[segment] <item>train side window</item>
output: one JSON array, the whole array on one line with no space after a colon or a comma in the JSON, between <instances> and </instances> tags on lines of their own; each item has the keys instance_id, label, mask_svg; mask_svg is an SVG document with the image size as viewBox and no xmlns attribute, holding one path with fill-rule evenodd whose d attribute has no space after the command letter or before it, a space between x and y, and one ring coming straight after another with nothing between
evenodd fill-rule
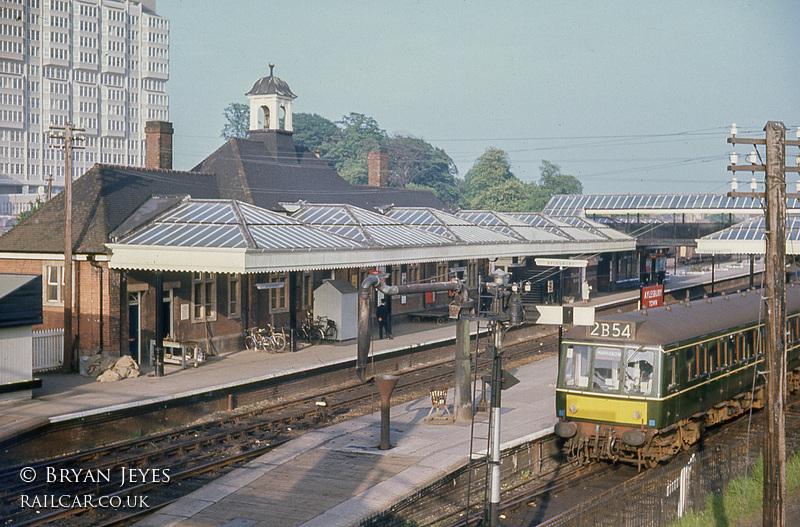
<instances>
[{"instance_id":1,"label":"train side window","mask_svg":"<svg viewBox=\"0 0 800 527\"><path fill-rule=\"evenodd\" d=\"M686 361L688 376L688 381L698 378L697 361L697 346L693 346L686 349Z\"/></svg>"},{"instance_id":2,"label":"train side window","mask_svg":"<svg viewBox=\"0 0 800 527\"><path fill-rule=\"evenodd\" d=\"M728 367L731 363L731 356L733 344L733 335L721 338L719 342L720 348L720 367Z\"/></svg>"},{"instance_id":3,"label":"train side window","mask_svg":"<svg viewBox=\"0 0 800 527\"><path fill-rule=\"evenodd\" d=\"M707 373L715 372L720 369L719 350L719 342L715 340L708 343L707 346Z\"/></svg>"},{"instance_id":4,"label":"train side window","mask_svg":"<svg viewBox=\"0 0 800 527\"><path fill-rule=\"evenodd\" d=\"M755 332L755 353L757 357L763 357L764 353L765 345L764 341L766 336L763 326L759 326Z\"/></svg>"},{"instance_id":5,"label":"train side window","mask_svg":"<svg viewBox=\"0 0 800 527\"><path fill-rule=\"evenodd\" d=\"M731 363L734 364L741 362L742 336L743 334L739 333L732 337L733 340L731 344L732 350Z\"/></svg>"},{"instance_id":6,"label":"train side window","mask_svg":"<svg viewBox=\"0 0 800 527\"><path fill-rule=\"evenodd\" d=\"M620 374L622 358L622 350L618 348L599 346L595 349L594 369L593 376L593 389L606 392L613 391L618 391L620 387Z\"/></svg>"},{"instance_id":7,"label":"train side window","mask_svg":"<svg viewBox=\"0 0 800 527\"><path fill-rule=\"evenodd\" d=\"M746 361L754 356L755 331L754 329L750 329L743 333L743 342L744 346L742 359Z\"/></svg>"},{"instance_id":8,"label":"train side window","mask_svg":"<svg viewBox=\"0 0 800 527\"><path fill-rule=\"evenodd\" d=\"M698 375L705 375L708 371L707 367L708 361L708 351L706 345L702 345L699 347L698 360Z\"/></svg>"},{"instance_id":9,"label":"train side window","mask_svg":"<svg viewBox=\"0 0 800 527\"><path fill-rule=\"evenodd\" d=\"M589 346L581 345L577 345L573 347L567 347L566 352L566 357L564 379L566 387L588 388L589 382L590 358L590 350Z\"/></svg>"},{"instance_id":10,"label":"train side window","mask_svg":"<svg viewBox=\"0 0 800 527\"><path fill-rule=\"evenodd\" d=\"M790 341L791 345L796 345L798 340L798 317L794 316L788 321L789 329Z\"/></svg>"},{"instance_id":11,"label":"train side window","mask_svg":"<svg viewBox=\"0 0 800 527\"><path fill-rule=\"evenodd\" d=\"M677 380L676 369L676 357L673 353L672 355L668 356L665 362L665 366L666 370L664 377L668 383L668 387L672 387L676 385Z\"/></svg>"}]
</instances>

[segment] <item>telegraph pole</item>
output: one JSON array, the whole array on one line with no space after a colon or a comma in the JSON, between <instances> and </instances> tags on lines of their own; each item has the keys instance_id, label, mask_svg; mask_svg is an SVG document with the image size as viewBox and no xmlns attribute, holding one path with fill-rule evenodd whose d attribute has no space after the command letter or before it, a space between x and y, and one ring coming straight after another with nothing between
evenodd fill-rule
<instances>
[{"instance_id":1,"label":"telegraph pole","mask_svg":"<svg viewBox=\"0 0 800 527\"><path fill-rule=\"evenodd\" d=\"M736 165L737 157L732 153L730 170L765 171L765 193L741 193L734 191L728 194L732 197L766 197L765 221L766 237L765 264L765 362L766 396L765 407L767 427L764 439L763 488L763 525L771 527L785 527L786 472L785 408L786 404L786 331L787 327L785 277L786 244L785 235L786 209L786 172L798 172L798 167L786 168L785 163L785 148L787 144L800 146L800 141L787 141L785 137L786 127L782 122L770 121L765 125L766 139L747 139L735 137L735 125L732 129L733 137L727 140L732 144L766 145L766 165L755 165L755 155L751 154L751 165ZM795 194L788 197L799 197Z\"/></svg>"},{"instance_id":2,"label":"telegraph pole","mask_svg":"<svg viewBox=\"0 0 800 527\"><path fill-rule=\"evenodd\" d=\"M71 371L72 365L72 349L73 345L72 332L72 250L73 246L72 233L72 163L73 149L83 148L73 144L73 142L82 141L83 137L75 137L72 132L84 130L75 128L69 122L63 127L52 126L50 137L64 142L60 145L51 145L51 147L64 149L65 155L65 236L63 281L64 287L63 301L64 305L64 323L62 371L66 373Z\"/></svg>"}]
</instances>

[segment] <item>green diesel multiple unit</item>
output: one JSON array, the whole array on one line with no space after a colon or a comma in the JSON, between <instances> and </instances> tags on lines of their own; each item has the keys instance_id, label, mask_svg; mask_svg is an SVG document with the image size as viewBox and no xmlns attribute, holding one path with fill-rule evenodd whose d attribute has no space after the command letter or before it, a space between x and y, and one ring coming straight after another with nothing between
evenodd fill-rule
<instances>
[{"instance_id":1,"label":"green diesel multiple unit","mask_svg":"<svg viewBox=\"0 0 800 527\"><path fill-rule=\"evenodd\" d=\"M698 441L704 428L764 405L763 376L755 374L763 368L763 331L764 305L761 291L751 291L597 319L593 326L573 328L565 334L560 351L556 403L558 421L555 432L567 440L565 447L570 458L579 462L601 459L651 466ZM800 287L788 287L787 292L787 355L788 387L795 391L800 383Z\"/></svg>"}]
</instances>

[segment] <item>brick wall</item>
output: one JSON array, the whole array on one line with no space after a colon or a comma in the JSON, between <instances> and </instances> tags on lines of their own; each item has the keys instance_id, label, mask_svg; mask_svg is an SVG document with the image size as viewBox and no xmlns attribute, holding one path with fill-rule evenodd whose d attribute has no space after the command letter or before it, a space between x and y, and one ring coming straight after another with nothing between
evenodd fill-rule
<instances>
[{"instance_id":1,"label":"brick wall","mask_svg":"<svg viewBox=\"0 0 800 527\"><path fill-rule=\"evenodd\" d=\"M96 264L103 269L102 273L91 265L90 261L76 261L73 266L75 279L74 286L73 330L78 337L77 348L80 354L96 353L101 347L101 340L100 336L102 327L102 350L113 355L119 354L119 273L109 269L106 261ZM55 255L50 259L0 258L0 273L43 274L43 287L47 287L46 266L51 265L63 265L63 259ZM63 304L50 303L45 300L43 291L43 324L34 326L33 330L64 328ZM101 317L101 284L103 289L102 298L102 322Z\"/></svg>"}]
</instances>

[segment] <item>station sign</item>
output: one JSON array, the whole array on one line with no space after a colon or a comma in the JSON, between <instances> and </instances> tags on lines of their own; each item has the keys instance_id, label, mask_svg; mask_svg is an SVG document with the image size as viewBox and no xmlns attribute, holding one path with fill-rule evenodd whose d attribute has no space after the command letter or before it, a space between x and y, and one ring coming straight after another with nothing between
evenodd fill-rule
<instances>
[{"instance_id":1,"label":"station sign","mask_svg":"<svg viewBox=\"0 0 800 527\"><path fill-rule=\"evenodd\" d=\"M535 258L534 261L537 266L546 267L560 267L583 268L588 267L588 260L578 259L567 259L545 258Z\"/></svg>"},{"instance_id":2,"label":"station sign","mask_svg":"<svg viewBox=\"0 0 800 527\"><path fill-rule=\"evenodd\" d=\"M266 290L279 289L284 288L286 282L272 282L268 283L257 283L255 287L259 290Z\"/></svg>"},{"instance_id":3,"label":"station sign","mask_svg":"<svg viewBox=\"0 0 800 527\"><path fill-rule=\"evenodd\" d=\"M654 286L642 287L641 294L641 302L642 308L646 309L660 307L663 305L664 293L664 285L656 285Z\"/></svg>"}]
</instances>

